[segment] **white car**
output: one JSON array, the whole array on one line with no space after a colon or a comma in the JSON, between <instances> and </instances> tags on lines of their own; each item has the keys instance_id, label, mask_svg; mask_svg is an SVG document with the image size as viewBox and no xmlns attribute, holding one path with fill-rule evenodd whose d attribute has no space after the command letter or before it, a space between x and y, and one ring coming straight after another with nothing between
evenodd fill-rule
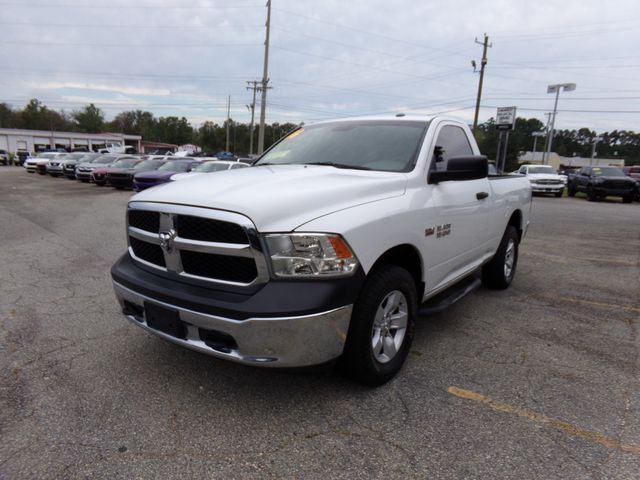
<instances>
[{"instance_id":1,"label":"white car","mask_svg":"<svg viewBox=\"0 0 640 480\"><path fill-rule=\"evenodd\" d=\"M552 193L557 197L561 197L567 182L567 177L563 175L559 175L553 167L548 165L522 165L515 173L526 176L530 180L533 193Z\"/></svg>"},{"instance_id":2,"label":"white car","mask_svg":"<svg viewBox=\"0 0 640 480\"><path fill-rule=\"evenodd\" d=\"M32 173L36 173L38 163L45 163L45 168L51 160L61 157L66 155L66 153L58 152L47 152L38 154L39 155L35 157L30 157L26 160L25 165L27 172Z\"/></svg>"},{"instance_id":3,"label":"white car","mask_svg":"<svg viewBox=\"0 0 640 480\"><path fill-rule=\"evenodd\" d=\"M174 174L171 178L172 181L181 180L208 173L230 170L245 168L249 167L249 165L241 162L235 161L212 160L210 161L206 161L195 167L190 172Z\"/></svg>"},{"instance_id":4,"label":"white car","mask_svg":"<svg viewBox=\"0 0 640 480\"><path fill-rule=\"evenodd\" d=\"M145 190L130 199L126 215L128 250L110 269L114 287L123 315L136 326L181 346L234 362L263 367L305 367L327 363L342 357L344 368L353 379L373 386L386 382L399 371L409 353L417 316L433 313L479 286L478 273L487 287L507 289L515 275L519 245L528 228L531 205L531 182L520 176L489 176L487 158L481 155L466 121L440 116L399 116L339 119L298 128L269 149L255 165L229 174L203 175Z\"/></svg>"}]
</instances>

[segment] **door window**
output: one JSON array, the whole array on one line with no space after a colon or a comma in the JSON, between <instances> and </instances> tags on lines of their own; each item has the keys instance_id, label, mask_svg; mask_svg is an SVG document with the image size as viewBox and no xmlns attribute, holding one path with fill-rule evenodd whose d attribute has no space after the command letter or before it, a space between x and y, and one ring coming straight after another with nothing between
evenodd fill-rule
<instances>
[{"instance_id":1,"label":"door window","mask_svg":"<svg viewBox=\"0 0 640 480\"><path fill-rule=\"evenodd\" d=\"M446 125L440 130L435 144L431 166L431 169L441 171L446 170L448 160L455 157L473 155L473 151L466 134L462 128L450 125Z\"/></svg>"}]
</instances>

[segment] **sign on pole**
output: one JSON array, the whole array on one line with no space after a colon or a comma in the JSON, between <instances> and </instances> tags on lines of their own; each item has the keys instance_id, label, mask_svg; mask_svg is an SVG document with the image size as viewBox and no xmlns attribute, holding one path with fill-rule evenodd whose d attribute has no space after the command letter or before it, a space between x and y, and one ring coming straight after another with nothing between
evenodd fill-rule
<instances>
[{"instance_id":1,"label":"sign on pole","mask_svg":"<svg viewBox=\"0 0 640 480\"><path fill-rule=\"evenodd\" d=\"M516 107L515 106L511 107L497 107L496 124L496 128L499 130L513 130L515 125L516 117Z\"/></svg>"}]
</instances>

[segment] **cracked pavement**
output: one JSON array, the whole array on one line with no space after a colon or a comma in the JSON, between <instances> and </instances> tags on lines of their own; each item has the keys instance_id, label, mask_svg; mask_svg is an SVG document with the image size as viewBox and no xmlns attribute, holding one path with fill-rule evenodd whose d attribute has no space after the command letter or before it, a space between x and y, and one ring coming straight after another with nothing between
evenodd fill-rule
<instances>
[{"instance_id":1,"label":"cracked pavement","mask_svg":"<svg viewBox=\"0 0 640 480\"><path fill-rule=\"evenodd\" d=\"M130 325L120 314L110 284L109 267L125 249L124 212L130 193L31 174L17 167L0 168L0 479L259 478L389 478L638 479L640 454L616 448L534 421L542 416L612 439L611 445L640 445L640 205L610 201L590 203L580 199L534 197L532 225L521 249L516 281L508 291L479 290L439 315L419 321L411 354L399 377L376 390L355 385L336 374L276 372L240 366L181 349ZM471 391L536 415L517 415L449 394L450 387Z\"/></svg>"}]
</instances>

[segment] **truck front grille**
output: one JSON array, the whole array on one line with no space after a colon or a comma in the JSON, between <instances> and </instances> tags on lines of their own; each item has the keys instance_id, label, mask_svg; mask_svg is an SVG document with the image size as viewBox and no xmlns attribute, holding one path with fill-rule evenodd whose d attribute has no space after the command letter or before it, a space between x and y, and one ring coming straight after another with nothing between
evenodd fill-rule
<instances>
[{"instance_id":1,"label":"truck front grille","mask_svg":"<svg viewBox=\"0 0 640 480\"><path fill-rule=\"evenodd\" d=\"M563 183L562 180L558 179L538 179L537 182L538 184L547 185L558 185Z\"/></svg>"},{"instance_id":2,"label":"truck front grille","mask_svg":"<svg viewBox=\"0 0 640 480\"><path fill-rule=\"evenodd\" d=\"M180 254L184 272L188 274L206 278L216 278L227 281L242 283L250 283L256 278L257 273L255 261L251 258L236 257L182 250Z\"/></svg>"},{"instance_id":3,"label":"truck front grille","mask_svg":"<svg viewBox=\"0 0 640 480\"><path fill-rule=\"evenodd\" d=\"M177 232L180 237L188 239L212 242L242 244L248 243L247 235L244 229L239 225L223 221L185 215L178 215L177 220Z\"/></svg>"},{"instance_id":4,"label":"truck front grille","mask_svg":"<svg viewBox=\"0 0 640 480\"><path fill-rule=\"evenodd\" d=\"M249 219L239 214L189 206L142 202L131 202L127 217L128 223L129 254L143 266L157 268L158 274L200 285L216 284L239 288L265 283L269 276L265 257L255 228Z\"/></svg>"},{"instance_id":5,"label":"truck front grille","mask_svg":"<svg viewBox=\"0 0 640 480\"><path fill-rule=\"evenodd\" d=\"M154 244L139 240L137 238L130 236L129 239L130 245L136 257L160 267L166 267L164 255L160 246Z\"/></svg>"},{"instance_id":6,"label":"truck front grille","mask_svg":"<svg viewBox=\"0 0 640 480\"><path fill-rule=\"evenodd\" d=\"M160 230L160 216L159 212L139 210L129 210L128 217L129 226L134 227L149 232L158 233Z\"/></svg>"}]
</instances>

